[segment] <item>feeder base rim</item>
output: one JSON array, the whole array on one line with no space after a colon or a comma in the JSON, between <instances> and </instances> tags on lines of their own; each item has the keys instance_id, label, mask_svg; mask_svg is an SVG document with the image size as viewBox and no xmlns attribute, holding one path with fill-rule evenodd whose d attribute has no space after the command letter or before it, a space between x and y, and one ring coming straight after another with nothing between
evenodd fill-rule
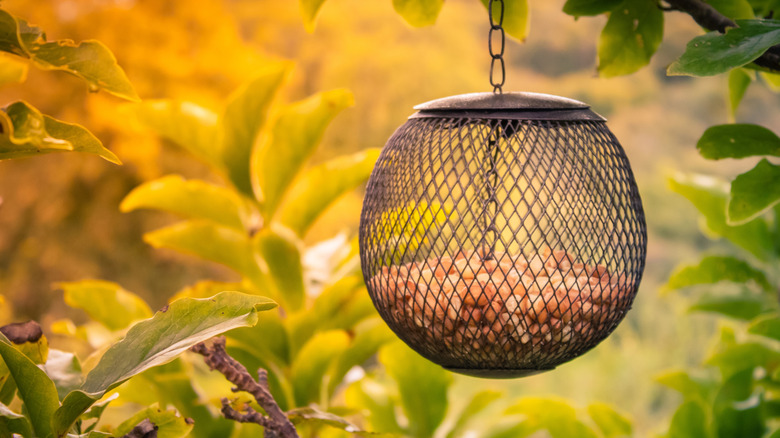
<instances>
[{"instance_id":1,"label":"feeder base rim","mask_svg":"<svg viewBox=\"0 0 780 438\"><path fill-rule=\"evenodd\" d=\"M464 368L442 367L449 371L473 377L493 379L508 379L525 377L540 374L555 369L555 367L534 369L514 369L492 368L494 369Z\"/></svg>"}]
</instances>

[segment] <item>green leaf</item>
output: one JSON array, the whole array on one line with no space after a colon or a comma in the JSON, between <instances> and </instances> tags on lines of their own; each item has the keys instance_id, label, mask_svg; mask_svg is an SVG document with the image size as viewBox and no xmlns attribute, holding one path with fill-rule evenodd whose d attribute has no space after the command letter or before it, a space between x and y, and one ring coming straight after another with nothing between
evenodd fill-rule
<instances>
[{"instance_id":1,"label":"green leaf","mask_svg":"<svg viewBox=\"0 0 780 438\"><path fill-rule=\"evenodd\" d=\"M755 78L755 72L740 68L738 69L734 69L729 72L728 85L730 109L730 117L733 121L740 103L748 87Z\"/></svg>"},{"instance_id":2,"label":"green leaf","mask_svg":"<svg viewBox=\"0 0 780 438\"><path fill-rule=\"evenodd\" d=\"M764 81L768 88L774 92L780 92L780 74L766 72L760 71L759 74Z\"/></svg>"},{"instance_id":3,"label":"green leaf","mask_svg":"<svg viewBox=\"0 0 780 438\"><path fill-rule=\"evenodd\" d=\"M727 379L716 396L713 407L713 416L716 435L720 438L738 437L751 438L761 438L764 434L765 425L762 416L762 395L753 393L753 370L744 370Z\"/></svg>"},{"instance_id":4,"label":"green leaf","mask_svg":"<svg viewBox=\"0 0 780 438\"><path fill-rule=\"evenodd\" d=\"M257 312L273 308L277 305L267 298L233 292L223 292L209 299L181 299L174 302L148 320L143 321L130 328L124 339L110 347L87 376L81 388L68 394L52 420L57 436L67 431L81 414L108 391L130 378L152 367L169 362L194 345L233 328L255 325L258 318Z\"/></svg>"},{"instance_id":5,"label":"green leaf","mask_svg":"<svg viewBox=\"0 0 780 438\"><path fill-rule=\"evenodd\" d=\"M265 131L259 140L257 148L252 158L252 170L258 199L262 199L265 221L270 221L293 180L317 147L327 126L338 113L354 103L352 95L347 90L334 90L315 95L299 102L284 106L270 129Z\"/></svg>"},{"instance_id":6,"label":"green leaf","mask_svg":"<svg viewBox=\"0 0 780 438\"><path fill-rule=\"evenodd\" d=\"M780 314L764 315L755 321L752 322L748 328L748 332L754 334L763 336L775 340L780 341Z\"/></svg>"},{"instance_id":7,"label":"green leaf","mask_svg":"<svg viewBox=\"0 0 780 438\"><path fill-rule=\"evenodd\" d=\"M596 438L596 434L587 426L576 418L576 411L565 401L553 398L526 397L522 399L506 410L505 414L519 414L525 416L526 420L520 430L524 432L533 430L546 429L550 434L552 438Z\"/></svg>"},{"instance_id":8,"label":"green leaf","mask_svg":"<svg viewBox=\"0 0 780 438\"><path fill-rule=\"evenodd\" d=\"M752 370L758 367L767 368L769 364L776 364L780 359L780 352L771 349L764 345L756 342L747 342L749 343L736 344L724 347L707 360L705 364L719 367L724 378L727 379L739 372L747 370Z\"/></svg>"},{"instance_id":9,"label":"green leaf","mask_svg":"<svg viewBox=\"0 0 780 438\"><path fill-rule=\"evenodd\" d=\"M0 52L0 86L16 83L21 83L26 80L28 68L28 64L26 61L22 60L17 57L4 52Z\"/></svg>"},{"instance_id":10,"label":"green leaf","mask_svg":"<svg viewBox=\"0 0 780 438\"><path fill-rule=\"evenodd\" d=\"M204 221L186 221L145 234L143 239L156 248L167 248L172 249L225 265L247 277L259 287L266 284L266 274L264 270L268 268L263 265L262 269L255 257L251 242L245 233Z\"/></svg>"},{"instance_id":11,"label":"green leaf","mask_svg":"<svg viewBox=\"0 0 780 438\"><path fill-rule=\"evenodd\" d=\"M527 0L504 0L504 11L503 28L508 35L520 41L524 41L528 34L530 18L528 4ZM493 5L494 11L494 20L498 22L500 15L500 9L499 2L495 1ZM488 8L488 0L482 0L483 5Z\"/></svg>"},{"instance_id":12,"label":"green leaf","mask_svg":"<svg viewBox=\"0 0 780 438\"><path fill-rule=\"evenodd\" d=\"M0 49L30 59L40 68L50 70L62 70L82 78L88 84L90 91L104 90L119 97L133 101L141 101L110 50L99 41L89 40L77 44L70 40L60 40L49 42L41 29L13 16L4 10L0 10Z\"/></svg>"},{"instance_id":13,"label":"green leaf","mask_svg":"<svg viewBox=\"0 0 780 438\"><path fill-rule=\"evenodd\" d=\"M757 296L747 291L737 295L709 294L705 294L698 299L688 310L695 311L714 312L729 317L742 320L751 320L760 314L771 310L772 303L763 295Z\"/></svg>"},{"instance_id":14,"label":"green leaf","mask_svg":"<svg viewBox=\"0 0 780 438\"><path fill-rule=\"evenodd\" d=\"M670 186L673 191L687 198L699 211L705 217L707 230L716 235L726 238L734 244L743 248L762 260L766 260L772 252L773 239L769 231L767 222L760 217L740 226L729 226L726 221L726 185L721 181L713 178L700 175L692 176L678 176L670 181Z\"/></svg>"},{"instance_id":15,"label":"green leaf","mask_svg":"<svg viewBox=\"0 0 780 438\"><path fill-rule=\"evenodd\" d=\"M717 11L733 20L742 19L750 19L755 18L753 8L747 0L707 0L706 3L716 9Z\"/></svg>"},{"instance_id":16,"label":"green leaf","mask_svg":"<svg viewBox=\"0 0 780 438\"><path fill-rule=\"evenodd\" d=\"M81 365L75 354L54 349L50 349L48 359L43 366L43 370L54 383L60 400L64 399L68 393L79 388L83 382L84 378L82 371Z\"/></svg>"},{"instance_id":17,"label":"green leaf","mask_svg":"<svg viewBox=\"0 0 780 438\"><path fill-rule=\"evenodd\" d=\"M706 423L706 414L700 402L696 401L685 401L677 410L672 418L668 434L668 438L709 438L710 436L707 430Z\"/></svg>"},{"instance_id":18,"label":"green leaf","mask_svg":"<svg viewBox=\"0 0 780 438\"><path fill-rule=\"evenodd\" d=\"M254 355L285 365L289 365L290 361L290 345L289 336L279 312L264 312L260 317L258 322L255 326L235 329L228 333L229 340L228 347L236 345L249 349Z\"/></svg>"},{"instance_id":19,"label":"green leaf","mask_svg":"<svg viewBox=\"0 0 780 438\"><path fill-rule=\"evenodd\" d=\"M484 390L475 394L457 417L453 426L446 436L446 438L456 438L464 436L465 428L471 420L488 407L492 403L497 400L503 395L502 392L493 390Z\"/></svg>"},{"instance_id":20,"label":"green leaf","mask_svg":"<svg viewBox=\"0 0 780 438\"><path fill-rule=\"evenodd\" d=\"M0 404L0 436L4 437L9 436L13 433L21 435L21 437L33 437L33 432L32 427L29 420L24 415L16 413L4 404Z\"/></svg>"},{"instance_id":21,"label":"green leaf","mask_svg":"<svg viewBox=\"0 0 780 438\"><path fill-rule=\"evenodd\" d=\"M387 372L397 383L403 409L405 414L409 421L410 435L414 437L431 437L444 418L447 408L447 393L452 381L452 376L442 368L423 358L404 344L399 342L394 342L383 347L379 353L379 360L385 367Z\"/></svg>"},{"instance_id":22,"label":"green leaf","mask_svg":"<svg viewBox=\"0 0 780 438\"><path fill-rule=\"evenodd\" d=\"M365 377L349 385L345 392L345 398L347 406L353 407L364 412L364 416L373 429L387 434L404 435L404 431L398 424L395 410L396 406L396 402L389 392L388 385L371 377Z\"/></svg>"},{"instance_id":23,"label":"green leaf","mask_svg":"<svg viewBox=\"0 0 780 438\"><path fill-rule=\"evenodd\" d=\"M422 27L435 24L438 15L444 3L444 0L393 0L393 6L396 12L404 18L409 25L416 27Z\"/></svg>"},{"instance_id":24,"label":"green leaf","mask_svg":"<svg viewBox=\"0 0 780 438\"><path fill-rule=\"evenodd\" d=\"M114 433L115 436L123 436L128 433L136 426L147 418L156 428L156 432L155 436L158 438L182 438L187 436L193 428L193 424L189 424L184 418L174 411L168 410L164 410L156 406L152 406L137 413L119 425Z\"/></svg>"},{"instance_id":25,"label":"green leaf","mask_svg":"<svg viewBox=\"0 0 780 438\"><path fill-rule=\"evenodd\" d=\"M624 1L622 0L567 0L563 7L563 12L574 17L585 16L593 16L612 11Z\"/></svg>"},{"instance_id":26,"label":"green leaf","mask_svg":"<svg viewBox=\"0 0 780 438\"><path fill-rule=\"evenodd\" d=\"M238 190L249 197L254 197L250 174L250 162L258 135L265 125L269 108L278 90L289 73L291 65L287 63L279 63L270 66L260 73L257 77L234 92L229 99L225 109L219 121L221 138L220 147L221 160L226 171L229 179ZM278 144L276 152L287 146ZM300 125L297 129L303 129L306 125Z\"/></svg>"},{"instance_id":27,"label":"green leaf","mask_svg":"<svg viewBox=\"0 0 780 438\"><path fill-rule=\"evenodd\" d=\"M219 170L223 170L218 142L217 129L218 116L210 110L189 102L182 102L170 100L150 100L131 107L136 118L147 129L187 150L199 159Z\"/></svg>"},{"instance_id":28,"label":"green leaf","mask_svg":"<svg viewBox=\"0 0 780 438\"><path fill-rule=\"evenodd\" d=\"M343 353L348 346L350 341L346 332L339 330L334 330L316 334L303 346L293 362L290 373L290 379L294 386L296 406L304 406L319 401L323 387L325 376L333 361Z\"/></svg>"},{"instance_id":29,"label":"green leaf","mask_svg":"<svg viewBox=\"0 0 780 438\"><path fill-rule=\"evenodd\" d=\"M71 307L84 310L92 319L102 324L109 329L115 331L121 330L126 328L136 321L151 317L153 313L145 301L136 295L123 289L122 287L115 283L97 280L81 280L83 281L58 283L56 286L63 289L65 303Z\"/></svg>"},{"instance_id":30,"label":"green leaf","mask_svg":"<svg viewBox=\"0 0 780 438\"><path fill-rule=\"evenodd\" d=\"M302 242L290 231L278 226L273 226L265 228L253 237L254 248L268 266L269 276L278 293L278 297L287 311L299 310L305 301L304 275L301 257L301 250Z\"/></svg>"},{"instance_id":31,"label":"green leaf","mask_svg":"<svg viewBox=\"0 0 780 438\"><path fill-rule=\"evenodd\" d=\"M596 402L589 405L588 410L589 415L597 425L605 437L609 438L623 436L630 436L632 433L632 425L629 419L619 413L611 405Z\"/></svg>"},{"instance_id":32,"label":"green leaf","mask_svg":"<svg viewBox=\"0 0 780 438\"><path fill-rule=\"evenodd\" d=\"M733 257L723 256L708 256L701 259L698 265L691 265L678 268L670 277L667 284L667 288L676 289L705 284L712 284L724 281L736 283L744 283L752 281L766 291L771 292L773 288L763 271L754 268L745 261Z\"/></svg>"},{"instance_id":33,"label":"green leaf","mask_svg":"<svg viewBox=\"0 0 780 438\"><path fill-rule=\"evenodd\" d=\"M750 221L763 214L780 202L780 166L773 165L763 158L754 168L736 177L731 185L731 191L727 206L728 221L730 225L739 225Z\"/></svg>"},{"instance_id":34,"label":"green leaf","mask_svg":"<svg viewBox=\"0 0 780 438\"><path fill-rule=\"evenodd\" d=\"M52 434L51 417L59 405L59 401L55 385L49 377L35 363L14 347L4 335L0 335L0 354L16 383L18 390L19 397L24 404L33 429L36 435L40 437L47 437Z\"/></svg>"},{"instance_id":35,"label":"green leaf","mask_svg":"<svg viewBox=\"0 0 780 438\"><path fill-rule=\"evenodd\" d=\"M90 132L78 125L65 123L44 115L25 102L19 101L9 105L0 112L0 160L12 158L19 158L54 152L75 151L94 153L109 161L120 164L118 158L106 149L102 145Z\"/></svg>"},{"instance_id":36,"label":"green leaf","mask_svg":"<svg viewBox=\"0 0 780 438\"><path fill-rule=\"evenodd\" d=\"M346 375L353 367L361 365L375 355L382 346L396 339L395 335L387 326L381 318L377 316L363 321L354 328L354 336L349 346L336 360L330 374L331 378L328 387L328 395L332 396Z\"/></svg>"},{"instance_id":37,"label":"green leaf","mask_svg":"<svg viewBox=\"0 0 780 438\"><path fill-rule=\"evenodd\" d=\"M710 76L726 72L750 63L760 56L769 48L780 43L780 21L774 20L736 20L738 27L728 29L726 33L712 32L695 38L688 43L686 50L681 57L669 66L667 70L667 75Z\"/></svg>"},{"instance_id":38,"label":"green leaf","mask_svg":"<svg viewBox=\"0 0 780 438\"><path fill-rule=\"evenodd\" d=\"M326 0L299 0L300 4L301 13L303 17L305 27L307 32L312 33L315 29L317 17L321 8L325 1Z\"/></svg>"},{"instance_id":39,"label":"green leaf","mask_svg":"<svg viewBox=\"0 0 780 438\"><path fill-rule=\"evenodd\" d=\"M613 10L601 34L598 47L599 64L598 69L600 75L604 77L613 77L632 73L647 65L658 47L663 37L663 13L654 0L626 0Z\"/></svg>"},{"instance_id":40,"label":"green leaf","mask_svg":"<svg viewBox=\"0 0 780 438\"><path fill-rule=\"evenodd\" d=\"M332 159L305 172L295 181L278 213L279 221L303 237L319 216L324 213L328 206L344 194L365 182L371 174L374 165L379 156L380 149L372 148L353 154Z\"/></svg>"},{"instance_id":41,"label":"green leaf","mask_svg":"<svg viewBox=\"0 0 780 438\"><path fill-rule=\"evenodd\" d=\"M343 430L350 433L357 434L361 436L367 433L344 418L329 412L321 411L312 407L303 407L287 411L288 418L294 425L305 424L312 424L318 426L323 425Z\"/></svg>"},{"instance_id":42,"label":"green leaf","mask_svg":"<svg viewBox=\"0 0 780 438\"><path fill-rule=\"evenodd\" d=\"M203 219L241 231L245 230L243 218L246 213L242 199L232 190L200 180L186 180L178 175L170 175L159 179L145 183L135 188L125 197L120 205L120 211L127 212L142 208L146 208L164 210L191 219Z\"/></svg>"},{"instance_id":43,"label":"green leaf","mask_svg":"<svg viewBox=\"0 0 780 438\"><path fill-rule=\"evenodd\" d=\"M671 371L660 375L655 378L656 382L677 391L687 399L694 399L704 401L709 400L711 393L718 387L718 382L713 379L708 377L692 376L684 371Z\"/></svg>"},{"instance_id":44,"label":"green leaf","mask_svg":"<svg viewBox=\"0 0 780 438\"><path fill-rule=\"evenodd\" d=\"M740 158L763 155L780 156L780 137L768 129L758 125L746 124L728 124L713 126L707 129L697 143L697 149L704 158L716 160L727 158Z\"/></svg>"}]
</instances>

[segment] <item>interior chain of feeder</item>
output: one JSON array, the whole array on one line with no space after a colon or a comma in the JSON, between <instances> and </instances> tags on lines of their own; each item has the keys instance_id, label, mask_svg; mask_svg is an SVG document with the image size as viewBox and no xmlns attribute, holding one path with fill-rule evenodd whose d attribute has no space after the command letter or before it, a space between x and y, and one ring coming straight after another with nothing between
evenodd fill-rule
<instances>
[{"instance_id":1,"label":"interior chain of feeder","mask_svg":"<svg viewBox=\"0 0 780 438\"><path fill-rule=\"evenodd\" d=\"M493 87L493 92L497 94L502 94L502 88L505 82L506 71L504 58L503 58L505 47L506 38L503 26L505 7L504 0L489 0L488 7L490 26L488 41L488 47L491 58L489 78L490 83ZM496 33L497 31L500 42L499 50L496 52L493 42ZM495 9L499 11L494 11L494 2L499 6Z\"/></svg>"},{"instance_id":2,"label":"interior chain of feeder","mask_svg":"<svg viewBox=\"0 0 780 438\"><path fill-rule=\"evenodd\" d=\"M487 253L483 255L483 260L493 260L496 243L499 233L496 224L496 216L498 212L498 200L496 194L496 190L499 183L497 166L500 153L501 123L497 122L491 125L488 135L488 140L483 159L482 169L485 169L484 178L484 186L481 219L482 238L479 246L490 249Z\"/></svg>"}]
</instances>

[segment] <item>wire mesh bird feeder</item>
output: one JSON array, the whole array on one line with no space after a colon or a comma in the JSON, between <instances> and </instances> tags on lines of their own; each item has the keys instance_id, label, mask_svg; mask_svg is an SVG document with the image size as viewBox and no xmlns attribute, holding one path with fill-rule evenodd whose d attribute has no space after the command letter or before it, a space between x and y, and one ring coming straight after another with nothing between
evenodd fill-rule
<instances>
[{"instance_id":1,"label":"wire mesh bird feeder","mask_svg":"<svg viewBox=\"0 0 780 438\"><path fill-rule=\"evenodd\" d=\"M611 333L630 309L641 279L646 255L646 228L642 205L627 157L604 119L580 101L534 93L500 93L500 83L495 92L455 96L424 103L389 139L368 182L360 223L360 251L362 268L368 291L379 313L397 336L426 358L455 372L482 377L519 377L549 370L590 350Z\"/></svg>"}]
</instances>

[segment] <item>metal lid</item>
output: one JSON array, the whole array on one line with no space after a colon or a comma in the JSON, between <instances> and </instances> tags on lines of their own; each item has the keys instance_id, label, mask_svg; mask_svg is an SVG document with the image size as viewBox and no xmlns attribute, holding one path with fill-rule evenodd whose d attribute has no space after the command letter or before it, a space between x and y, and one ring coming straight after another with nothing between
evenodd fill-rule
<instances>
[{"instance_id":1,"label":"metal lid","mask_svg":"<svg viewBox=\"0 0 780 438\"><path fill-rule=\"evenodd\" d=\"M591 110L589 105L579 101L563 97L545 94L528 92L514 92L499 94L488 92L457 95L434 100L420 104L413 108L419 111L409 118L454 117L541 120L592 120L605 121L606 119Z\"/></svg>"}]
</instances>

